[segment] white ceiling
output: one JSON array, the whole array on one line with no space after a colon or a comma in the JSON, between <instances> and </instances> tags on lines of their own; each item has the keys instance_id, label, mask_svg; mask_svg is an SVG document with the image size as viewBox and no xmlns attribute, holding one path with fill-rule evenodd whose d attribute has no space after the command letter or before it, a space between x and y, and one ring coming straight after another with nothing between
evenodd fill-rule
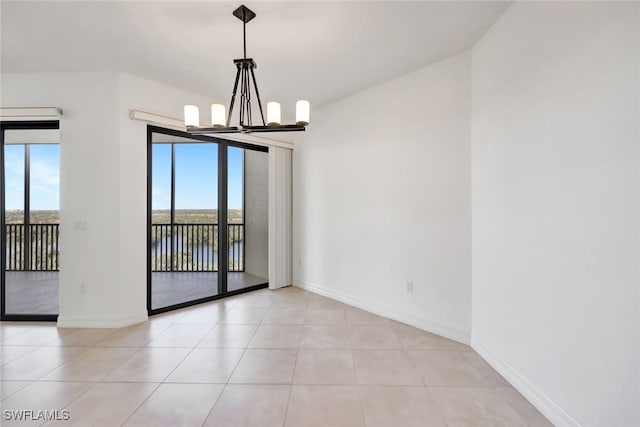
<instances>
[{"instance_id":1,"label":"white ceiling","mask_svg":"<svg viewBox=\"0 0 640 427\"><path fill-rule=\"evenodd\" d=\"M256 74L263 101L279 100L285 109L293 108L296 99L308 99L315 108L453 55L471 47L511 3L505 1L375 2L250 2L244 3L258 14L247 26L248 55L258 62ZM212 101L228 104L235 74L232 59L242 57L242 23L231 15L240 2L183 1L141 2L48 1L42 2L2 0L0 4L1 22L1 72L70 71L123 71L212 97Z\"/></svg>"}]
</instances>

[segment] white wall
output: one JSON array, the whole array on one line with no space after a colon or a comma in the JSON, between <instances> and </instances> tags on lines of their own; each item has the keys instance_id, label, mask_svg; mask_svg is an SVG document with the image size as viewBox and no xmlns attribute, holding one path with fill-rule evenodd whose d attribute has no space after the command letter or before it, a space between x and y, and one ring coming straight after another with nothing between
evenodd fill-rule
<instances>
[{"instance_id":1,"label":"white wall","mask_svg":"<svg viewBox=\"0 0 640 427\"><path fill-rule=\"evenodd\" d=\"M345 99L314 112L308 131L297 143L294 153L294 192L293 199L294 235L294 283L301 286L467 343L470 331L470 66L469 54L462 54ZM406 281L413 281L414 293L406 293Z\"/></svg>"},{"instance_id":2,"label":"white wall","mask_svg":"<svg viewBox=\"0 0 640 427\"><path fill-rule=\"evenodd\" d=\"M473 346L558 425L640 426L638 415L638 311L639 255L638 96L638 3L540 2L515 2L472 50L472 112Z\"/></svg>"},{"instance_id":3,"label":"white wall","mask_svg":"<svg viewBox=\"0 0 640 427\"><path fill-rule=\"evenodd\" d=\"M192 102L203 107L207 104L206 98L131 76L113 73L31 73L27 74L1 74L2 96L0 103L4 106L56 106L65 109L60 121L61 157L61 228L60 316L57 323L62 326L105 327L119 327L146 319L146 124L129 120L129 109L137 107L180 117L182 105ZM76 221L86 221L86 231L74 231ZM87 292L80 292L82 283Z\"/></svg>"}]
</instances>

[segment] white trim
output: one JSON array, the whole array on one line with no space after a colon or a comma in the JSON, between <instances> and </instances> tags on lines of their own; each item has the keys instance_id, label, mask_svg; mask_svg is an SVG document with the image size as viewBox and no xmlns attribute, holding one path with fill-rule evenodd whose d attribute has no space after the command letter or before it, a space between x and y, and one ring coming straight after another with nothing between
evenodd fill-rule
<instances>
[{"instance_id":1,"label":"white trim","mask_svg":"<svg viewBox=\"0 0 640 427\"><path fill-rule=\"evenodd\" d=\"M413 316L388 308L376 306L348 294L324 287L320 285L300 280L294 280L294 286L298 287L307 291L345 303L375 314L430 332L455 341L461 343L468 345L470 341L470 337L468 332L449 327L426 319Z\"/></svg>"},{"instance_id":2,"label":"white trim","mask_svg":"<svg viewBox=\"0 0 640 427\"><path fill-rule=\"evenodd\" d=\"M484 359L537 409L556 426L561 427L581 427L580 423L572 417L563 409L509 364L488 351L477 339L472 338L471 343L471 347Z\"/></svg>"},{"instance_id":3,"label":"white trim","mask_svg":"<svg viewBox=\"0 0 640 427\"><path fill-rule=\"evenodd\" d=\"M101 319L103 320L92 318L71 318L60 316L58 318L57 327L62 328L121 328L137 324L142 323L148 320L148 316L146 312L137 315L133 315L120 319Z\"/></svg>"},{"instance_id":4,"label":"white trim","mask_svg":"<svg viewBox=\"0 0 640 427\"><path fill-rule=\"evenodd\" d=\"M130 119L141 121L166 127L182 131L187 131L181 119L169 116L136 109L130 110ZM252 134L221 134L220 137L225 139L257 145L270 147L270 146L283 148L293 150L295 146L294 142L285 141Z\"/></svg>"},{"instance_id":5,"label":"white trim","mask_svg":"<svg viewBox=\"0 0 640 427\"><path fill-rule=\"evenodd\" d=\"M0 107L0 119L18 120L51 119L56 119L63 115L63 110L58 107Z\"/></svg>"}]
</instances>

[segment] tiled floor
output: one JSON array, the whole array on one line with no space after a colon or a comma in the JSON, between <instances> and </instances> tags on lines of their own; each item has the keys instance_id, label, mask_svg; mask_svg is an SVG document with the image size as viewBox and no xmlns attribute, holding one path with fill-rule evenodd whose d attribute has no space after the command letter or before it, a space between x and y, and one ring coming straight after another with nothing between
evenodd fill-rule
<instances>
[{"instance_id":1,"label":"tiled floor","mask_svg":"<svg viewBox=\"0 0 640 427\"><path fill-rule=\"evenodd\" d=\"M54 325L0 322L0 413L2 426L21 425L43 425L43 421L17 423L7 420L5 410L67 410L71 419L46 424L89 426L212 426L229 427L252 426L334 426L376 426L399 427L422 426L546 426L551 425L469 347L292 287L275 291L263 290L153 317L148 322L120 330L56 329Z\"/></svg>"}]
</instances>

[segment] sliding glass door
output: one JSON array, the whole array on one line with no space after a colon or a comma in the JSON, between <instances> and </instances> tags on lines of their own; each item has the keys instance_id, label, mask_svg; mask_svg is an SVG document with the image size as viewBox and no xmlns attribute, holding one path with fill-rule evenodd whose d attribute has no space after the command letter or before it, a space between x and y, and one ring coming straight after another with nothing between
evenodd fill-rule
<instances>
[{"instance_id":1,"label":"sliding glass door","mask_svg":"<svg viewBox=\"0 0 640 427\"><path fill-rule=\"evenodd\" d=\"M148 311L152 314L266 286L268 274L266 261L268 248L266 230L267 213L266 204L260 211L251 204L252 218L249 232L255 237L255 248L250 248L246 236L246 189L248 184L264 193L261 197L252 194L252 198L266 201L266 175L257 165L255 174L246 167L247 153L266 159L267 149L209 137L196 137L180 132L150 126L148 130L149 160L148 205L149 209L148 250L149 257L148 286ZM264 179L264 183L256 184L255 179ZM253 218L260 214L260 220ZM253 226L260 223L259 229ZM266 162L259 167L266 167Z\"/></svg>"},{"instance_id":2,"label":"sliding glass door","mask_svg":"<svg viewBox=\"0 0 640 427\"><path fill-rule=\"evenodd\" d=\"M59 171L60 157L58 121L50 122L5 122L1 124L0 164L1 172L1 199L2 256L0 280L1 284L1 320L55 320L58 313L59 267Z\"/></svg>"}]
</instances>

